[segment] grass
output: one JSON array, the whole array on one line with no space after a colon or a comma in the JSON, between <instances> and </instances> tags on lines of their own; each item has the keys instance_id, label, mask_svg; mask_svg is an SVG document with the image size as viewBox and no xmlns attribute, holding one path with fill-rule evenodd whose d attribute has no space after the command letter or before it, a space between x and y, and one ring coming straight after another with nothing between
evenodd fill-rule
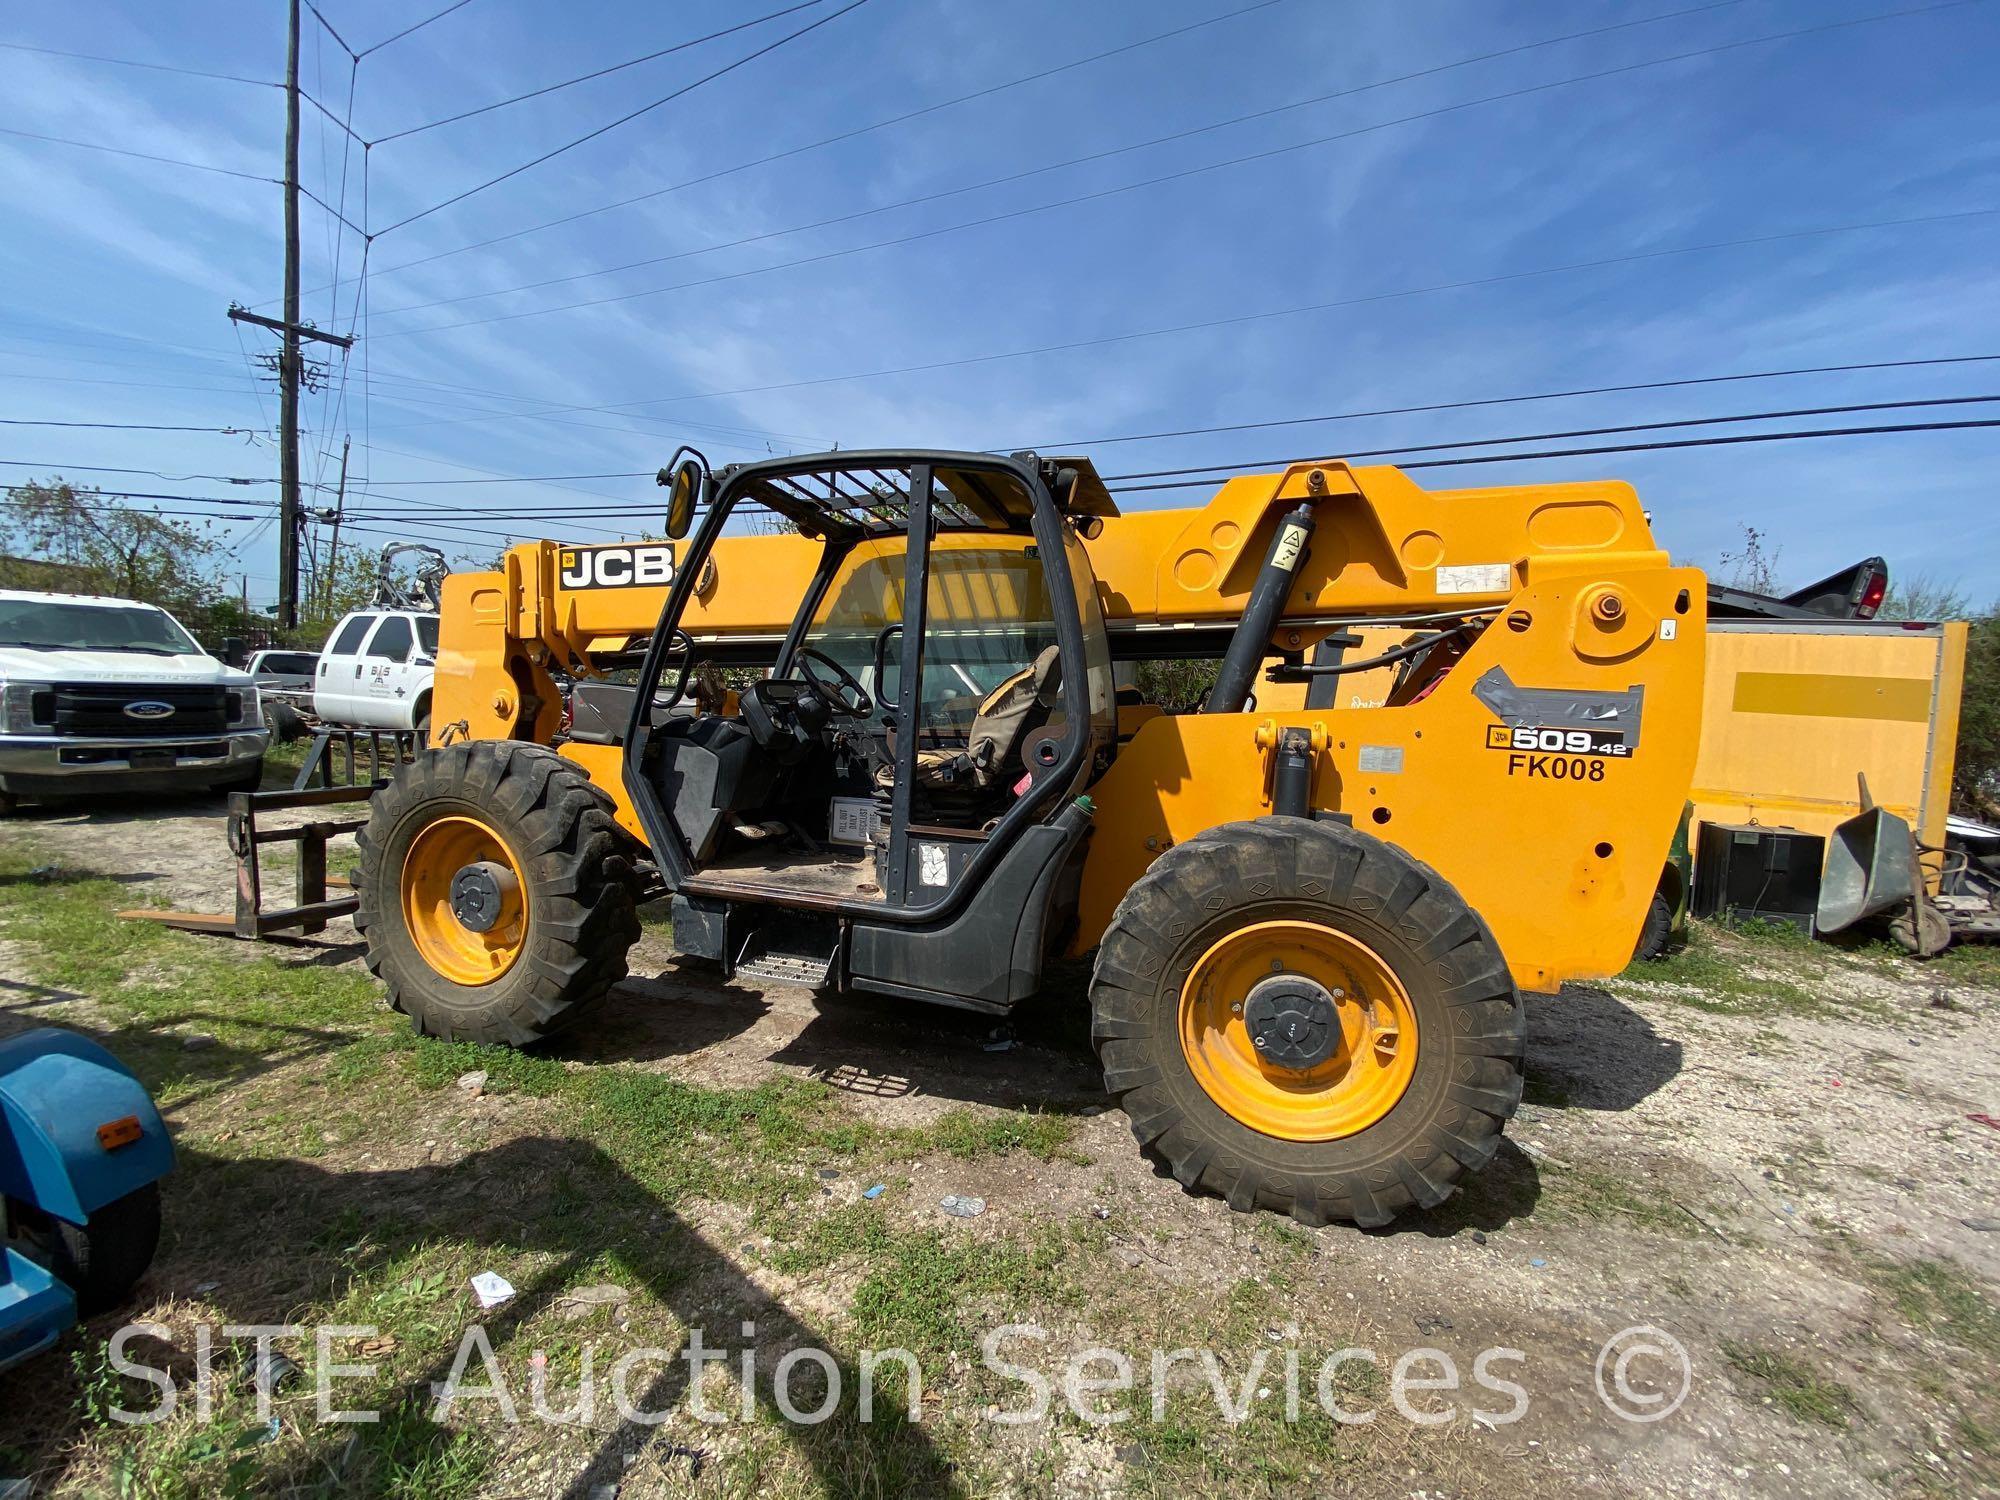
<instances>
[{"instance_id":1,"label":"grass","mask_svg":"<svg viewBox=\"0 0 2000 1500\"><path fill-rule=\"evenodd\" d=\"M108 1424L111 1404L150 1405L150 1390L107 1371L102 1343L77 1342L84 1364L41 1389L21 1467L31 1470L82 1438L64 1462L89 1487L146 1496L283 1492L456 1497L489 1483L501 1450L483 1422L432 1423L428 1398L470 1320L484 1317L504 1362L543 1346L554 1362L584 1331L557 1312L567 1289L611 1281L631 1291L620 1315L633 1342L674 1349L694 1324L734 1330L739 1316L774 1322L780 1340L837 1349L848 1339L963 1354L984 1311L1009 1313L1073 1295L1102 1225L971 1236L962 1226L886 1221L890 1204L909 1200L897 1165L931 1152L969 1163L1005 1157L1080 1163L1068 1115L953 1108L925 1127L877 1126L827 1084L788 1074L727 1088L634 1067L416 1037L358 965L315 963L316 950L228 943L116 918L131 889L86 871L34 877L45 859L15 834L0 846L0 937L17 945L14 963L57 999L43 1015L106 1039L174 1115L179 1157L157 1277L165 1285L217 1280L214 1321L331 1321L373 1325L386 1341L376 1375L347 1382L342 1402L385 1414L373 1427L328 1430L281 1396L277 1436L255 1421L240 1383L223 1382L211 1427L183 1415L149 1428ZM946 1461L922 1431L856 1424L846 1408L824 1427L755 1441L731 1457L786 1492L936 1490L949 1482ZM815 1329L767 1298L693 1222L719 1205L769 1228L779 1263L819 1265L853 1289L837 1324ZM894 1185L882 1200L828 1211L818 1173L827 1167ZM495 1314L475 1311L466 1278L498 1268L521 1293ZM487 1075L478 1096L454 1086L467 1072ZM197 1031L214 1045L184 1048Z\"/></svg>"},{"instance_id":2,"label":"grass","mask_svg":"<svg viewBox=\"0 0 2000 1500\"><path fill-rule=\"evenodd\" d=\"M1727 1015L1879 1018L1889 1014L1887 1006L1842 995L1827 980L1844 969L1863 967L1783 924L1693 922L1684 943L1661 959L1634 961L1614 983L1642 985L1646 994L1702 1011Z\"/></svg>"},{"instance_id":3,"label":"grass","mask_svg":"<svg viewBox=\"0 0 2000 1500\"><path fill-rule=\"evenodd\" d=\"M1921 1259L1907 1262L1877 1262L1869 1268L1874 1280L1890 1297L1902 1317L1913 1328L1990 1359L2000 1359L2000 1309L1972 1275L1952 1260Z\"/></svg>"},{"instance_id":4,"label":"grass","mask_svg":"<svg viewBox=\"0 0 2000 1500\"><path fill-rule=\"evenodd\" d=\"M1722 1349L1729 1368L1756 1381L1771 1400L1798 1421L1844 1430L1859 1409L1851 1392L1839 1382L1819 1375L1790 1357L1766 1347L1726 1340Z\"/></svg>"}]
</instances>

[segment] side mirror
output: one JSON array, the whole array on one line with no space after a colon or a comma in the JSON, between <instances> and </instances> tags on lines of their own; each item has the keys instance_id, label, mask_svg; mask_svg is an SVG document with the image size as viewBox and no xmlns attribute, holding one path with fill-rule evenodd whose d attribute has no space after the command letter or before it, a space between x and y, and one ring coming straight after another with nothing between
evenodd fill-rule
<instances>
[{"instance_id":1,"label":"side mirror","mask_svg":"<svg viewBox=\"0 0 2000 1500\"><path fill-rule=\"evenodd\" d=\"M669 498L665 521L665 533L671 540L685 539L691 529L696 508L704 496L708 478L708 467L705 459L695 449L683 448L677 453L671 466L660 470L655 478L658 484L669 489Z\"/></svg>"}]
</instances>

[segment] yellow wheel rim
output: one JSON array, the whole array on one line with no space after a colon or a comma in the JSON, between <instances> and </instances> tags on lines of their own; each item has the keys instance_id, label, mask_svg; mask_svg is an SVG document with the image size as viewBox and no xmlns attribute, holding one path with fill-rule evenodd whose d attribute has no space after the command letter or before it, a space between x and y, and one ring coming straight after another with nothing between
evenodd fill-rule
<instances>
[{"instance_id":1,"label":"yellow wheel rim","mask_svg":"<svg viewBox=\"0 0 2000 1500\"><path fill-rule=\"evenodd\" d=\"M486 823L470 815L438 818L418 831L404 860L401 882L403 909L408 929L421 955L434 971L458 985L471 986L490 984L505 975L518 959L527 941L528 911L519 864L505 842ZM451 897L454 878L463 867L485 861L511 872L512 881L501 881L498 919L484 932L467 927L454 912Z\"/></svg>"},{"instance_id":2,"label":"yellow wheel rim","mask_svg":"<svg viewBox=\"0 0 2000 1500\"><path fill-rule=\"evenodd\" d=\"M1392 968L1369 946L1350 935L1315 922L1284 920L1251 924L1219 940L1198 959L1183 985L1179 1010L1181 1043L1189 1067L1208 1097L1238 1122L1271 1136L1294 1141L1324 1141L1358 1134L1384 1117L1405 1093L1415 1068L1418 1040L1414 1006ZM1332 1002L1339 1035L1327 1033L1331 1052L1304 1069L1277 1065L1258 1051L1243 1009L1254 986L1274 976L1295 976L1319 985Z\"/></svg>"}]
</instances>

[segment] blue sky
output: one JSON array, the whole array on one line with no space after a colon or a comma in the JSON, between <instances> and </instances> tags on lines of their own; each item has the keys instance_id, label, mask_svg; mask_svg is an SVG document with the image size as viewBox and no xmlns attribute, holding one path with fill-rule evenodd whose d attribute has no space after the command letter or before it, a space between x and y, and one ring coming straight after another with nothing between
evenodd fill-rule
<instances>
[{"instance_id":1,"label":"blue sky","mask_svg":"<svg viewBox=\"0 0 2000 1500\"><path fill-rule=\"evenodd\" d=\"M331 484L341 436L352 434L356 524L472 549L507 532L592 539L652 524L660 495L648 480L427 484L414 482L653 470L684 440L719 462L823 446L1058 446L1124 434L1792 366L2000 353L2000 214L1940 218L2000 206L2000 7L1859 0L1517 4L1443 0L870 1L708 84L454 206L391 226L840 9L821 4L549 96L376 146L361 156L316 110L305 111L302 182L377 234L358 284L361 241L309 202L303 209L307 317L363 336L340 384L306 402L308 477ZM276 186L0 134L0 410L12 418L272 428L276 405L224 315L232 298L276 313L282 265ZM1994 595L1998 429L1476 466L1419 473L1436 487L1616 476L1636 483L1676 555L1711 564L1749 522L1770 535L1794 584L1867 553ZM786 0L573 6L477 0L359 63L352 124L370 140L777 11ZM1083 448L1112 474L1761 410L2000 393L2000 363L1776 380ZM0 126L277 177L284 102L277 89L0 49ZM13 11L0 40L268 79L282 76L285 9L277 3L84 4ZM276 443L263 437L6 426L1 456L115 488L238 498L230 514L268 511L276 488L92 473L84 465L271 479ZM357 51L442 7L443 1L323 0L323 13ZM346 115L349 57L308 14L301 76L316 99ZM254 598L274 592L271 527L229 522ZM533 511L629 507L632 520L453 518L449 509ZM1826 426L1996 415L1977 406L1764 424ZM528 234L515 232L646 193L646 201ZM1797 231L1911 218L1929 222L1811 236ZM792 149L917 110L916 117L808 150ZM1628 257L1770 236L1763 244ZM1189 490L1129 503L1199 503Z\"/></svg>"}]
</instances>

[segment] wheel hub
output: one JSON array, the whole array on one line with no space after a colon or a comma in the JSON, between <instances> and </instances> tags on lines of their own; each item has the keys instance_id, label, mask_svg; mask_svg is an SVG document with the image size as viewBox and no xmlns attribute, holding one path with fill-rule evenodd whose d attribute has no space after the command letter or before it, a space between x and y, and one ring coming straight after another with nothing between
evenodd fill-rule
<instances>
[{"instance_id":1,"label":"wheel hub","mask_svg":"<svg viewBox=\"0 0 2000 1500\"><path fill-rule=\"evenodd\" d=\"M1259 1056L1274 1066L1304 1072L1332 1057L1343 1035L1333 993L1307 976L1290 973L1273 974L1254 985L1243 1003L1243 1023Z\"/></svg>"},{"instance_id":2,"label":"wheel hub","mask_svg":"<svg viewBox=\"0 0 2000 1500\"><path fill-rule=\"evenodd\" d=\"M450 888L450 906L457 921L470 932L483 933L491 931L499 923L507 895L518 890L518 881L509 868L490 859L466 864L455 873Z\"/></svg>"}]
</instances>

